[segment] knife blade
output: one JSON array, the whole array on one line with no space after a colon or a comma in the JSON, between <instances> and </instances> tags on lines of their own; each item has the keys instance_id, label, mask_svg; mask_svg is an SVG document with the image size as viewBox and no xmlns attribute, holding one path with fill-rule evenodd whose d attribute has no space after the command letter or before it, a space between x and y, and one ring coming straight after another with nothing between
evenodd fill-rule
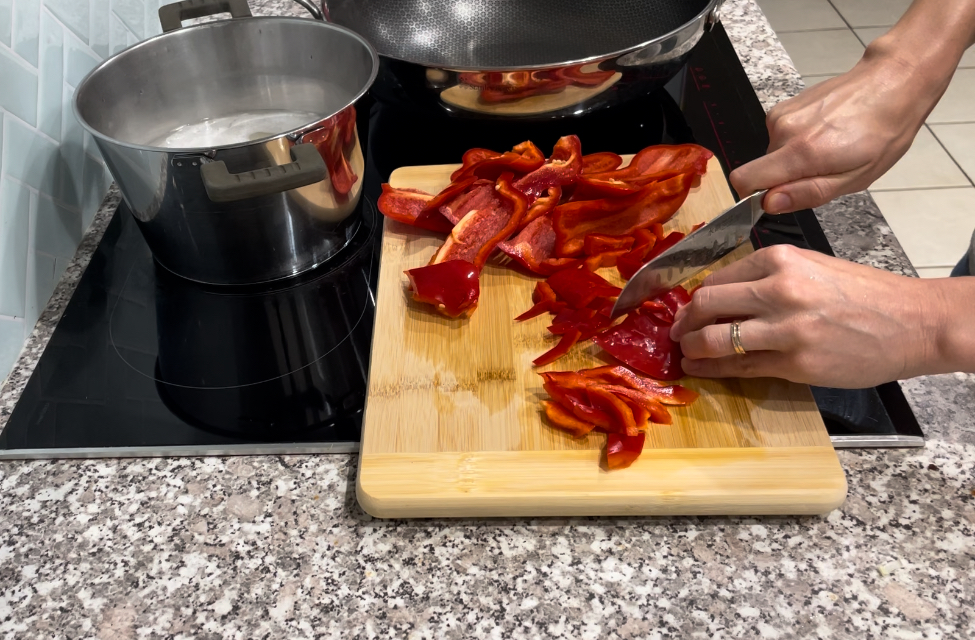
<instances>
[{"instance_id":1,"label":"knife blade","mask_svg":"<svg viewBox=\"0 0 975 640\"><path fill-rule=\"evenodd\" d=\"M762 199L767 190L762 190L745 198L644 265L625 285L612 310L612 317L616 318L639 307L644 301L655 298L695 275L732 251L749 238L752 229L763 214Z\"/></svg>"}]
</instances>

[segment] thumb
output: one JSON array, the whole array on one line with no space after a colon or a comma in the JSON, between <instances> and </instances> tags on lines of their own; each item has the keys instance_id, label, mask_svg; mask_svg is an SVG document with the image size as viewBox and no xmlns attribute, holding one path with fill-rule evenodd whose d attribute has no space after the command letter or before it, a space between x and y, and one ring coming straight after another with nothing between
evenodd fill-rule
<instances>
[{"instance_id":1,"label":"thumb","mask_svg":"<svg viewBox=\"0 0 975 640\"><path fill-rule=\"evenodd\" d=\"M767 213L774 214L785 213L822 206L837 197L849 191L843 187L847 181L846 176L823 176L808 178L771 188L764 199L763 207Z\"/></svg>"}]
</instances>

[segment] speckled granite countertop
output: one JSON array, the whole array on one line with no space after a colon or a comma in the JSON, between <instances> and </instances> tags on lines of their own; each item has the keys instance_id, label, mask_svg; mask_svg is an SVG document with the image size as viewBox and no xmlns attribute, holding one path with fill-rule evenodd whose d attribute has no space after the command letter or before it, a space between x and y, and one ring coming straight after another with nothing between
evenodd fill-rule
<instances>
[{"instance_id":1,"label":"speckled granite countertop","mask_svg":"<svg viewBox=\"0 0 975 640\"><path fill-rule=\"evenodd\" d=\"M361 511L354 500L354 456L120 460L0 463L0 638L192 638L205 639L310 638L975 638L975 377L958 375L912 380L903 386L930 440L924 450L839 452L849 480L849 497L843 508L821 518L570 519L477 521L375 521ZM752 0L729 0L723 18L765 107L799 91L802 82ZM838 254L905 273L912 271L885 222L867 195L846 197L818 212ZM0 396L0 425L7 418L109 217L111 202L97 218ZM901 566L884 577L876 567L897 560ZM280 13L281 0L265 3L265 13Z\"/></svg>"}]
</instances>

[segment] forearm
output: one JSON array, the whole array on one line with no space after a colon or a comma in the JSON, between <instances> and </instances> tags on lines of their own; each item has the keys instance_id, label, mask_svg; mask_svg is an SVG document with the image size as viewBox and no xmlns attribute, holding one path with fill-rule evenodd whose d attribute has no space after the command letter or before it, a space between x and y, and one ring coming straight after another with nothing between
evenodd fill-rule
<instances>
[{"instance_id":1,"label":"forearm","mask_svg":"<svg viewBox=\"0 0 975 640\"><path fill-rule=\"evenodd\" d=\"M923 120L943 94L965 50L975 42L975 0L915 0L904 15L888 33L878 38L869 45L863 59L864 64L878 64L884 71L890 84L899 86L909 93L913 102L918 106Z\"/></svg>"},{"instance_id":2,"label":"forearm","mask_svg":"<svg viewBox=\"0 0 975 640\"><path fill-rule=\"evenodd\" d=\"M933 322L932 333L933 340L925 373L932 373L964 372L975 373L975 277L958 277L935 280L924 283L930 290L930 318Z\"/></svg>"}]
</instances>

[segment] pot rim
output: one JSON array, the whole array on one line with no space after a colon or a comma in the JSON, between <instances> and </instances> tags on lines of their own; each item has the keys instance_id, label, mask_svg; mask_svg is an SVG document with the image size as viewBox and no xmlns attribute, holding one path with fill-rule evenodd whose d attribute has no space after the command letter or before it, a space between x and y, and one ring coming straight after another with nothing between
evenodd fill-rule
<instances>
[{"instance_id":1,"label":"pot rim","mask_svg":"<svg viewBox=\"0 0 975 640\"><path fill-rule=\"evenodd\" d=\"M106 59L89 72L77 86L72 101L72 110L76 118L83 128L95 138L119 147L159 153L196 154L248 147L254 145L261 145L284 138L295 140L319 128L329 119L353 105L367 92L376 80L379 69L379 55L371 43L356 32L341 25L304 18L281 16L255 16L251 17L218 20L182 28L154 36L125 49ZM233 28L234 24L247 22L252 20L287 23L309 23L318 27L344 32L362 44L370 54L372 65L370 76L357 93L340 108L318 119L287 131L253 140L210 147L164 147L134 143L118 139L105 134L92 127L82 115L79 108L79 99L85 87L96 74L109 67L122 57L137 49L155 46L156 42L189 31L199 31L218 28Z\"/></svg>"},{"instance_id":2,"label":"pot rim","mask_svg":"<svg viewBox=\"0 0 975 640\"><path fill-rule=\"evenodd\" d=\"M703 20L707 20L710 15L715 14L725 0L709 0L702 11L683 25L655 38L617 51L594 55L574 60L540 64L505 66L490 66L472 67L437 65L383 53L378 54L382 57L400 62L419 66L425 69L434 69L460 73L497 73L559 69L577 65L582 65L600 62L617 58L653 45L682 32L691 26Z\"/></svg>"}]
</instances>

